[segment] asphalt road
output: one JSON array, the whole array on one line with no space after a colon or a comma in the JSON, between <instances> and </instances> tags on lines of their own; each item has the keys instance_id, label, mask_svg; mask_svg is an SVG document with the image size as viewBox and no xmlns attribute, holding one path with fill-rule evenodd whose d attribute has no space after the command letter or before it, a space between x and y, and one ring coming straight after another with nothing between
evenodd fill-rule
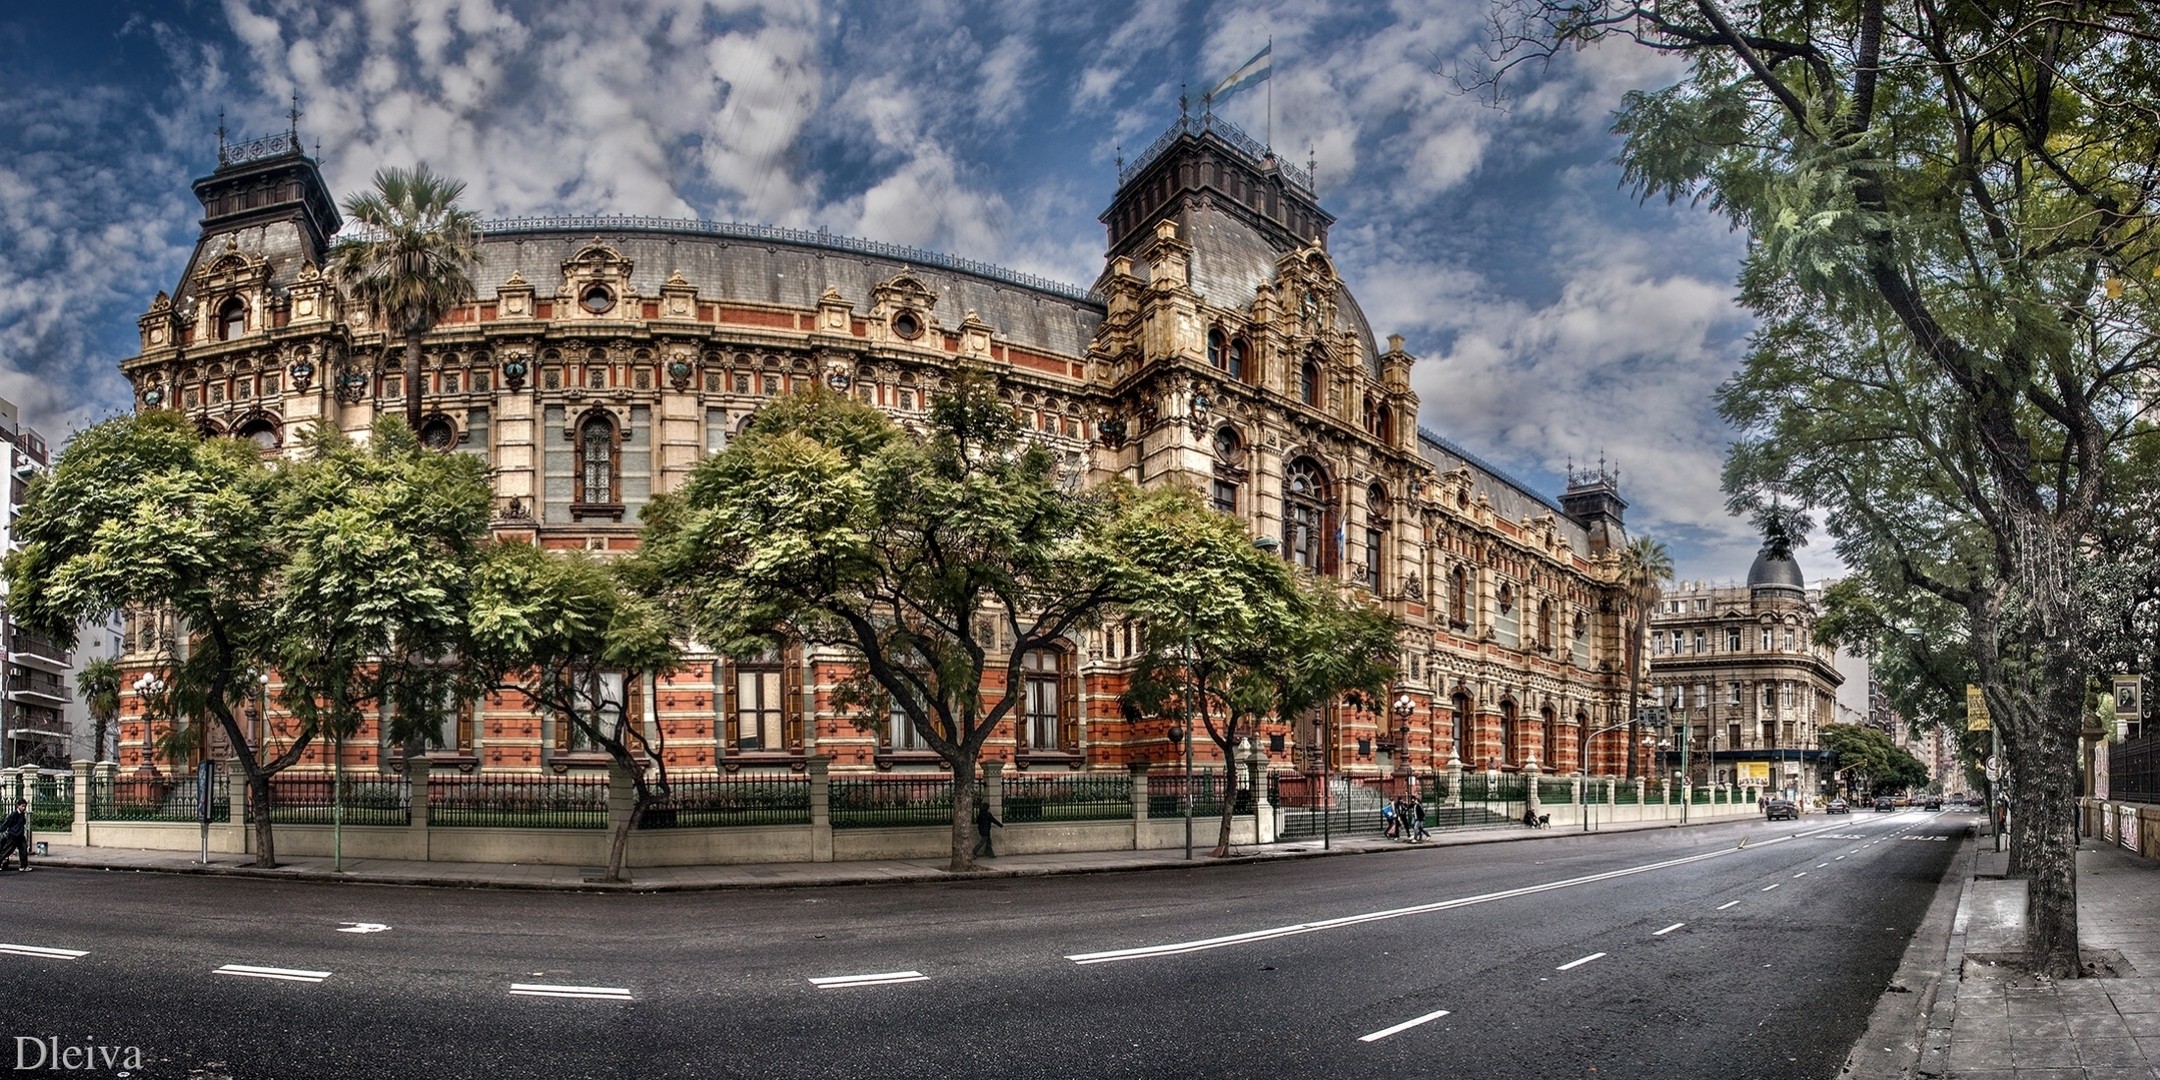
<instances>
[{"instance_id":1,"label":"asphalt road","mask_svg":"<svg viewBox=\"0 0 2160 1080\"><path fill-rule=\"evenodd\" d=\"M202 1078L477 1077L1655 1077L1659 1080L1834 1077L1923 914L1969 818L1913 811L1726 825L1178 871L885 887L620 896L365 887L53 870L0 878L0 1070L73 1046L136 1047L143 1064L128 1076Z\"/></svg>"}]
</instances>

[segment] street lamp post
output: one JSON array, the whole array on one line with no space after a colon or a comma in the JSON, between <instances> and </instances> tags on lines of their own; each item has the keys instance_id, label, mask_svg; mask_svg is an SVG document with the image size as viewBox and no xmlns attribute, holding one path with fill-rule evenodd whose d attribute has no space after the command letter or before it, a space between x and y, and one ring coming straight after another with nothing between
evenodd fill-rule
<instances>
[{"instance_id":1,"label":"street lamp post","mask_svg":"<svg viewBox=\"0 0 2160 1080\"><path fill-rule=\"evenodd\" d=\"M131 685L139 698L145 700L144 715L144 760L140 770L155 772L155 755L152 748L154 717L147 700L163 693L167 685L162 677L152 672L146 672Z\"/></svg>"},{"instance_id":2,"label":"street lamp post","mask_svg":"<svg viewBox=\"0 0 2160 1080\"><path fill-rule=\"evenodd\" d=\"M1628 720L1607 725L1590 731L1582 736L1578 759L1578 769L1584 782L1580 785L1583 825L1583 831L1591 831L1589 805L1589 788L1588 749L1591 743L1597 736L1608 732L1631 728L1638 721ZM1629 747L1629 753L1633 753L1633 748Z\"/></svg>"}]
</instances>

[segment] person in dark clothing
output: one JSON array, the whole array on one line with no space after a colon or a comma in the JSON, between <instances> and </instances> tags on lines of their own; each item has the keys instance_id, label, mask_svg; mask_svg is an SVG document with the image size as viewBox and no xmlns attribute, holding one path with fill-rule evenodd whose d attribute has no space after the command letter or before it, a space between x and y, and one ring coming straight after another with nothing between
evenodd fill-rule
<instances>
[{"instance_id":1,"label":"person in dark clothing","mask_svg":"<svg viewBox=\"0 0 2160 1080\"><path fill-rule=\"evenodd\" d=\"M20 871L28 871L29 844L28 837L28 805L26 800L18 799L13 810L0 825L0 870L4 870L7 856L12 852L18 855Z\"/></svg>"},{"instance_id":2,"label":"person in dark clothing","mask_svg":"<svg viewBox=\"0 0 2160 1080\"><path fill-rule=\"evenodd\" d=\"M974 854L983 857L995 857L990 830L994 827L1002 827L1002 822L997 819L986 802L980 802L977 808L975 821L978 839Z\"/></svg>"}]
</instances>

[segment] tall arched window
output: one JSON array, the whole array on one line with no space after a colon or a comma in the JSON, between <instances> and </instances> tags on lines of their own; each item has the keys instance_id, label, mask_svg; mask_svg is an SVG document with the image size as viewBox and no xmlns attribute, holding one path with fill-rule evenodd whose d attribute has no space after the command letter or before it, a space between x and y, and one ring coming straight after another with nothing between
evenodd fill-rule
<instances>
[{"instance_id":1,"label":"tall arched window","mask_svg":"<svg viewBox=\"0 0 2160 1080\"><path fill-rule=\"evenodd\" d=\"M1365 559L1364 578L1367 587L1377 594L1381 592L1384 578L1386 535L1391 515L1390 501L1385 486L1374 484L1368 491L1368 510L1364 550Z\"/></svg>"},{"instance_id":2,"label":"tall arched window","mask_svg":"<svg viewBox=\"0 0 2160 1080\"><path fill-rule=\"evenodd\" d=\"M1224 334L1218 329L1212 329L1207 333L1206 344L1207 361L1210 365L1219 368L1225 368L1227 363L1226 356L1226 344Z\"/></svg>"},{"instance_id":3,"label":"tall arched window","mask_svg":"<svg viewBox=\"0 0 2160 1080\"><path fill-rule=\"evenodd\" d=\"M1247 345L1242 339L1234 339L1229 343L1228 364L1228 374L1235 380L1243 381L1246 377Z\"/></svg>"},{"instance_id":4,"label":"tall arched window","mask_svg":"<svg viewBox=\"0 0 2160 1080\"><path fill-rule=\"evenodd\" d=\"M1541 648L1551 650L1556 646L1553 606L1550 600L1540 600L1538 612L1538 643Z\"/></svg>"},{"instance_id":5,"label":"tall arched window","mask_svg":"<svg viewBox=\"0 0 2160 1080\"><path fill-rule=\"evenodd\" d=\"M1319 363L1308 359L1301 367L1299 386L1299 399L1303 404L1314 407L1321 407L1321 379Z\"/></svg>"},{"instance_id":6,"label":"tall arched window","mask_svg":"<svg viewBox=\"0 0 2160 1080\"><path fill-rule=\"evenodd\" d=\"M1548 706L1541 710L1541 742L1538 755L1541 764L1548 772L1554 769L1554 748L1558 742L1557 716L1554 709Z\"/></svg>"},{"instance_id":7,"label":"tall arched window","mask_svg":"<svg viewBox=\"0 0 2160 1080\"><path fill-rule=\"evenodd\" d=\"M1382 405L1377 408L1374 433L1384 444L1393 445L1394 441L1393 430L1394 426L1393 411L1389 406Z\"/></svg>"},{"instance_id":8,"label":"tall arched window","mask_svg":"<svg viewBox=\"0 0 2160 1080\"><path fill-rule=\"evenodd\" d=\"M1210 492L1213 508L1223 513L1234 514L1238 513L1239 477L1244 475L1245 446L1242 439L1234 428L1225 425L1214 434L1213 445L1217 465Z\"/></svg>"},{"instance_id":9,"label":"tall arched window","mask_svg":"<svg viewBox=\"0 0 2160 1080\"><path fill-rule=\"evenodd\" d=\"M1329 569L1328 546L1332 539L1329 533L1331 502L1327 483L1319 464L1310 458L1297 458L1285 469L1284 492L1284 553L1293 563L1317 574Z\"/></svg>"},{"instance_id":10,"label":"tall arched window","mask_svg":"<svg viewBox=\"0 0 2160 1080\"><path fill-rule=\"evenodd\" d=\"M1467 628L1468 624L1467 616L1469 608L1469 577L1465 567L1457 564L1450 573L1449 582L1449 618L1451 626L1458 628Z\"/></svg>"},{"instance_id":11,"label":"tall arched window","mask_svg":"<svg viewBox=\"0 0 2160 1080\"><path fill-rule=\"evenodd\" d=\"M612 419L604 413L594 413L585 418L579 426L577 442L578 466L578 488L576 502L586 505L603 506L619 503L616 481L617 456L615 452L616 428Z\"/></svg>"},{"instance_id":12,"label":"tall arched window","mask_svg":"<svg viewBox=\"0 0 2160 1080\"><path fill-rule=\"evenodd\" d=\"M1458 761L1470 761L1474 766L1474 761L1464 755L1469 751L1465 740L1469 730L1468 726L1471 709L1471 699L1466 693L1458 692L1451 699L1451 756Z\"/></svg>"},{"instance_id":13,"label":"tall arched window","mask_svg":"<svg viewBox=\"0 0 2160 1080\"><path fill-rule=\"evenodd\" d=\"M246 305L240 298L234 297L226 300L219 308L217 325L219 340L233 340L244 334L246 327Z\"/></svg>"},{"instance_id":14,"label":"tall arched window","mask_svg":"<svg viewBox=\"0 0 2160 1080\"><path fill-rule=\"evenodd\" d=\"M1515 764L1514 757L1518 752L1517 742L1519 737L1517 710L1516 704L1511 699L1503 699L1500 703L1500 752L1498 758L1498 764Z\"/></svg>"}]
</instances>

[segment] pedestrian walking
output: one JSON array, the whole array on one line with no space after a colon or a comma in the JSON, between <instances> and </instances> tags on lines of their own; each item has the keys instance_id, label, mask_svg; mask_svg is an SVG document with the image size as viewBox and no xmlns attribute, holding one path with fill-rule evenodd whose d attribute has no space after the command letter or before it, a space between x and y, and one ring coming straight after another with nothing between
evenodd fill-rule
<instances>
[{"instance_id":1,"label":"pedestrian walking","mask_svg":"<svg viewBox=\"0 0 2160 1080\"><path fill-rule=\"evenodd\" d=\"M1412 798L1411 807L1413 830L1411 842L1423 842L1429 839L1429 834L1426 827L1426 808L1421 799Z\"/></svg>"},{"instance_id":2,"label":"pedestrian walking","mask_svg":"<svg viewBox=\"0 0 2160 1080\"><path fill-rule=\"evenodd\" d=\"M1395 805L1392 801L1384 803L1382 808L1383 824L1383 837L1392 839L1400 836L1400 824Z\"/></svg>"},{"instance_id":3,"label":"pedestrian walking","mask_svg":"<svg viewBox=\"0 0 2160 1080\"><path fill-rule=\"evenodd\" d=\"M996 857L993 849L991 829L995 827L1002 827L1002 822L994 816L987 802L978 802L975 820L978 839L974 854L983 857Z\"/></svg>"},{"instance_id":4,"label":"pedestrian walking","mask_svg":"<svg viewBox=\"0 0 2160 1080\"><path fill-rule=\"evenodd\" d=\"M4 870L7 856L12 852L18 855L20 871L29 871L28 861L30 850L28 837L29 831L28 804L25 799L17 799L13 809L0 824L0 870Z\"/></svg>"}]
</instances>

